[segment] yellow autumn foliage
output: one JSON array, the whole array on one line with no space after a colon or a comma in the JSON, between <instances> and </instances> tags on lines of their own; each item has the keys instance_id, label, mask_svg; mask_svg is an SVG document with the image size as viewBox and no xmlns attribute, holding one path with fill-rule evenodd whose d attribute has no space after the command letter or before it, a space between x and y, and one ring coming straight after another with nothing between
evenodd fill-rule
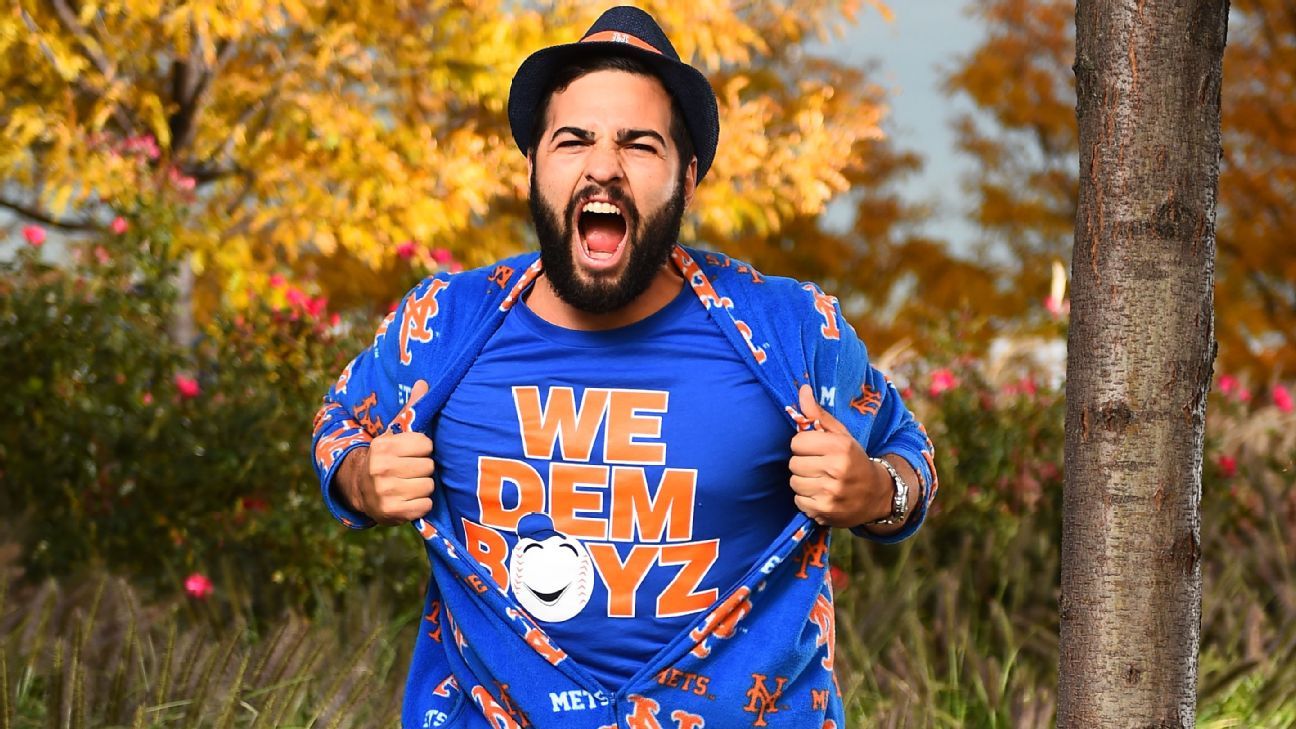
<instances>
[{"instance_id":1,"label":"yellow autumn foliage","mask_svg":"<svg viewBox=\"0 0 1296 729\"><path fill-rule=\"evenodd\" d=\"M525 163L510 137L505 110L511 76L527 54L542 46L576 39L605 6L568 0L536 4L483 0L19 0L0 19L0 147L0 206L71 230L103 228L115 215L158 203L178 206L173 238L209 288L234 304L263 290L270 273L288 267L312 271L342 302L386 295L383 277L404 241L448 250L465 265L479 264L529 246ZM862 13L857 0L796 0L786 3L738 3L727 0L655 0L643 4L668 30L681 55L711 75L721 103L722 137L718 156L689 216L687 234L706 245L775 234L792 218L817 215L850 185L850 174L866 163L854 153L881 136L882 95L858 74L822 61L805 72L805 44L833 36ZM868 22L882 22L886 7L869 1Z\"/></svg>"}]
</instances>

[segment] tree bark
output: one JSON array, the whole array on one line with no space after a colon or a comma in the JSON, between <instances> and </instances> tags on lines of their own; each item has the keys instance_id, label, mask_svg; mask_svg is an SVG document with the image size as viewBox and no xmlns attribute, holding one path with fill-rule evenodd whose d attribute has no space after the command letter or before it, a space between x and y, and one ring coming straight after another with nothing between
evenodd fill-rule
<instances>
[{"instance_id":1,"label":"tree bark","mask_svg":"<svg viewBox=\"0 0 1296 729\"><path fill-rule=\"evenodd\" d=\"M1215 352L1213 298L1216 193L1219 170L1221 65L1227 26L1228 0L1133 0L1126 2L1078 1L1076 16L1080 183L1072 271L1071 321L1068 341L1065 479L1060 608L1059 727L1194 727L1201 606L1199 513L1206 396Z\"/></svg>"}]
</instances>

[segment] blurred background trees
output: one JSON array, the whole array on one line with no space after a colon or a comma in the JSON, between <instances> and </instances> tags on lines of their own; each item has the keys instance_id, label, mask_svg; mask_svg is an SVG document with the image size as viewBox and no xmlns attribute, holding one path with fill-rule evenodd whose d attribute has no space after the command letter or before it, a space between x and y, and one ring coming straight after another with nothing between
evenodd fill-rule
<instances>
[{"instance_id":1,"label":"blurred background trees","mask_svg":"<svg viewBox=\"0 0 1296 729\"><path fill-rule=\"evenodd\" d=\"M392 274L401 245L413 242L418 258L443 249L467 266L480 265L529 245L525 161L510 139L505 109L511 74L536 47L576 39L596 15L594 7L571 0L536 7L510 2L215 2L24 0L0 21L0 86L5 87L0 173L6 181L0 204L32 221L74 232L106 228L111 219L170 194L188 203L170 234L198 273L199 310L205 314L221 304L242 305L266 289L270 275L289 269L316 282L320 292L341 307L384 306L402 293L404 281ZM802 0L788 4L648 3L683 54L712 75L724 121L724 143L690 218L691 237L721 243L743 234L764 241L798 217L815 216L869 166L862 145L881 144L882 92L861 74L826 60L806 59L805 42L839 27L856 13L855 3Z\"/></svg>"},{"instance_id":2,"label":"blurred background trees","mask_svg":"<svg viewBox=\"0 0 1296 729\"><path fill-rule=\"evenodd\" d=\"M1004 299L1008 312L1021 310L1046 288L1051 260L1069 261L1077 195L1078 158L1074 91L1074 0L988 0L973 8L986 27L986 39L949 75L948 88L973 100L976 110L958 121L962 149L977 160L977 173L971 187L977 224L983 232L982 250L1003 262L1011 293ZM1216 371L1245 372L1262 384L1278 372L1290 375L1296 368L1296 206L1296 20L1291 3L1283 0L1237 0L1231 3L1222 97L1223 156L1218 197L1216 304L1220 349Z\"/></svg>"}]
</instances>

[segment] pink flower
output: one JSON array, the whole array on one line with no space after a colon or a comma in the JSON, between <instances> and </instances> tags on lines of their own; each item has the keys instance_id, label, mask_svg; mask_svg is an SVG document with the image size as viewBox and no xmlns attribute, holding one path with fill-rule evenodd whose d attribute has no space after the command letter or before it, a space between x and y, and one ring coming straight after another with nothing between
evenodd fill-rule
<instances>
[{"instance_id":1,"label":"pink flower","mask_svg":"<svg viewBox=\"0 0 1296 729\"><path fill-rule=\"evenodd\" d=\"M151 405L154 399L152 393L147 391L142 394L141 399L142 404L146 406Z\"/></svg>"},{"instance_id":2,"label":"pink flower","mask_svg":"<svg viewBox=\"0 0 1296 729\"><path fill-rule=\"evenodd\" d=\"M1272 390L1271 396L1276 407L1283 413L1291 413L1293 410L1293 404L1292 397L1288 389L1281 384L1275 384Z\"/></svg>"},{"instance_id":3,"label":"pink flower","mask_svg":"<svg viewBox=\"0 0 1296 729\"><path fill-rule=\"evenodd\" d=\"M304 306L309 297L304 292L297 288L293 287L289 287L285 294L285 296L289 304L298 307Z\"/></svg>"},{"instance_id":4,"label":"pink flower","mask_svg":"<svg viewBox=\"0 0 1296 729\"><path fill-rule=\"evenodd\" d=\"M1228 374L1224 374L1219 377L1217 385L1219 392L1226 397L1232 394L1238 387L1238 382L1236 378Z\"/></svg>"},{"instance_id":5,"label":"pink flower","mask_svg":"<svg viewBox=\"0 0 1296 729\"><path fill-rule=\"evenodd\" d=\"M182 399L191 399L197 397L201 391L199 384L196 379L188 377L182 374L177 374L174 379L174 383L179 394Z\"/></svg>"},{"instance_id":6,"label":"pink flower","mask_svg":"<svg viewBox=\"0 0 1296 729\"><path fill-rule=\"evenodd\" d=\"M171 167L169 171L170 182L179 190L186 192L194 191L196 185L196 179L185 174L175 167Z\"/></svg>"},{"instance_id":7,"label":"pink flower","mask_svg":"<svg viewBox=\"0 0 1296 729\"><path fill-rule=\"evenodd\" d=\"M453 255L447 248L436 248L431 251L431 258L439 264L445 264L453 260Z\"/></svg>"},{"instance_id":8,"label":"pink flower","mask_svg":"<svg viewBox=\"0 0 1296 729\"><path fill-rule=\"evenodd\" d=\"M1235 457L1226 454L1222 454L1218 457L1217 464L1221 473L1226 478L1230 478L1237 474L1237 462Z\"/></svg>"},{"instance_id":9,"label":"pink flower","mask_svg":"<svg viewBox=\"0 0 1296 729\"><path fill-rule=\"evenodd\" d=\"M319 317L326 310L327 302L327 298L322 296L321 297L313 298L308 297L303 305L306 313L312 317Z\"/></svg>"},{"instance_id":10,"label":"pink flower","mask_svg":"<svg viewBox=\"0 0 1296 729\"><path fill-rule=\"evenodd\" d=\"M839 593L845 589L850 583L850 576L847 572L836 565L830 565L829 570L830 578L834 593Z\"/></svg>"},{"instance_id":11,"label":"pink flower","mask_svg":"<svg viewBox=\"0 0 1296 729\"><path fill-rule=\"evenodd\" d=\"M46 232L44 228L34 225L27 225L22 228L22 233L28 244L38 249L46 240Z\"/></svg>"},{"instance_id":12,"label":"pink flower","mask_svg":"<svg viewBox=\"0 0 1296 729\"><path fill-rule=\"evenodd\" d=\"M334 311L330 316L329 321L329 326L333 327L337 327L340 323L340 315Z\"/></svg>"},{"instance_id":13,"label":"pink flower","mask_svg":"<svg viewBox=\"0 0 1296 729\"><path fill-rule=\"evenodd\" d=\"M160 150L153 136L149 134L129 137L125 140L124 147L124 151L128 153L139 153L151 160L156 160L160 155Z\"/></svg>"},{"instance_id":14,"label":"pink flower","mask_svg":"<svg viewBox=\"0 0 1296 729\"><path fill-rule=\"evenodd\" d=\"M211 595L213 591L213 585L209 578L202 574L195 572L187 577L184 584L184 588L187 594L197 599L205 599Z\"/></svg>"},{"instance_id":15,"label":"pink flower","mask_svg":"<svg viewBox=\"0 0 1296 729\"><path fill-rule=\"evenodd\" d=\"M105 265L109 263L111 258L106 248L100 245L94 248L94 254L97 260L100 265Z\"/></svg>"},{"instance_id":16,"label":"pink flower","mask_svg":"<svg viewBox=\"0 0 1296 729\"><path fill-rule=\"evenodd\" d=\"M1252 395L1249 389L1245 387L1240 387L1237 391L1237 401L1244 403L1250 402Z\"/></svg>"},{"instance_id":17,"label":"pink flower","mask_svg":"<svg viewBox=\"0 0 1296 729\"><path fill-rule=\"evenodd\" d=\"M403 260L408 260L413 257L417 249L417 244L412 240L407 240L397 246L395 250L397 255Z\"/></svg>"},{"instance_id":18,"label":"pink flower","mask_svg":"<svg viewBox=\"0 0 1296 729\"><path fill-rule=\"evenodd\" d=\"M271 274L269 278L269 285L273 288L277 288L282 287L285 283L284 277L280 274Z\"/></svg>"},{"instance_id":19,"label":"pink flower","mask_svg":"<svg viewBox=\"0 0 1296 729\"><path fill-rule=\"evenodd\" d=\"M958 380L948 368L942 368L931 373L931 379L929 387L929 394L934 397L946 391L953 389L959 385Z\"/></svg>"},{"instance_id":20,"label":"pink flower","mask_svg":"<svg viewBox=\"0 0 1296 729\"><path fill-rule=\"evenodd\" d=\"M110 225L110 230L115 234L120 235L125 233L129 228L129 224L122 216L116 216Z\"/></svg>"}]
</instances>

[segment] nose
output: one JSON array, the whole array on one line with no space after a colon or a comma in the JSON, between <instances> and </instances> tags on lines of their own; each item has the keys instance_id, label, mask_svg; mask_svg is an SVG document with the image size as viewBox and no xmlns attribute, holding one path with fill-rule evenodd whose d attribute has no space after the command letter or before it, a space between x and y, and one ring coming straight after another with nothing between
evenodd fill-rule
<instances>
[{"instance_id":1,"label":"nose","mask_svg":"<svg viewBox=\"0 0 1296 729\"><path fill-rule=\"evenodd\" d=\"M592 146L587 161L585 172L585 177L593 183L605 186L622 179L623 173L618 152L614 144L600 143Z\"/></svg>"}]
</instances>

